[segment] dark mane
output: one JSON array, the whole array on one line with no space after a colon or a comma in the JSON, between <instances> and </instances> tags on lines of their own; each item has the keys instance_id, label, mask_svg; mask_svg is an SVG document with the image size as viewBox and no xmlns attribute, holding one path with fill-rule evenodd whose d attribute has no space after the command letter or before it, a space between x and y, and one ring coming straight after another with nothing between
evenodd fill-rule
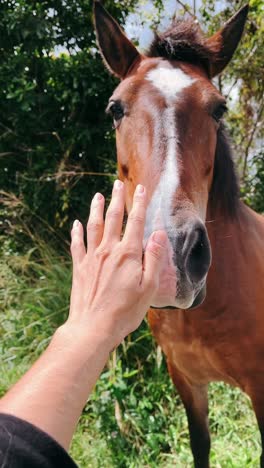
<instances>
[{"instance_id":1,"label":"dark mane","mask_svg":"<svg viewBox=\"0 0 264 468\"><path fill-rule=\"evenodd\" d=\"M232 154L230 143L223 125L222 123L218 131L216 150L214 168L213 181L209 197L210 213L219 212L225 216L233 218L236 216L239 202L239 185Z\"/></svg>"},{"instance_id":2,"label":"dark mane","mask_svg":"<svg viewBox=\"0 0 264 468\"><path fill-rule=\"evenodd\" d=\"M209 77L210 73L210 61L217 61L217 43L209 45L204 34L197 23L193 19L183 20L175 19L170 26L164 33L160 34L156 32L155 37L146 55L150 57L162 57L171 60L178 60L195 64L199 64L203 66Z\"/></svg>"}]
</instances>

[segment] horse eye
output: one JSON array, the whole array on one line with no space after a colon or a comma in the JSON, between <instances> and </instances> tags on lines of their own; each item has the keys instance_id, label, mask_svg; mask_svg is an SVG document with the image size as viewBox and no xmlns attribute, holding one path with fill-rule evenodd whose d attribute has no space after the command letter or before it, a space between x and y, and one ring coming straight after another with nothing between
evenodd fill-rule
<instances>
[{"instance_id":1,"label":"horse eye","mask_svg":"<svg viewBox=\"0 0 264 468\"><path fill-rule=\"evenodd\" d=\"M218 106L214 111L212 115L212 116L216 122L219 122L222 117L223 117L224 113L228 111L226 104L223 104L223 103L219 105Z\"/></svg>"},{"instance_id":2,"label":"horse eye","mask_svg":"<svg viewBox=\"0 0 264 468\"><path fill-rule=\"evenodd\" d=\"M120 101L110 101L110 102L107 109L107 113L111 114L114 120L114 124L113 127L116 128L118 127L124 115L124 109Z\"/></svg>"}]
</instances>

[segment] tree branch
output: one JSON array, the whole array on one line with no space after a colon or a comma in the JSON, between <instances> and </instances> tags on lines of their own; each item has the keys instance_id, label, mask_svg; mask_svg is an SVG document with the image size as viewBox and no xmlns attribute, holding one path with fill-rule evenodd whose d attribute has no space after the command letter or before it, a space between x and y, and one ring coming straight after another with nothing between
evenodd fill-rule
<instances>
[{"instance_id":1,"label":"tree branch","mask_svg":"<svg viewBox=\"0 0 264 468\"><path fill-rule=\"evenodd\" d=\"M262 113L264 109L264 97L263 97L261 102L259 111L251 133L245 150L245 154L243 170L243 178L245 178L247 168L247 164L249 153L250 148L256 131L260 120L262 116Z\"/></svg>"},{"instance_id":2,"label":"tree branch","mask_svg":"<svg viewBox=\"0 0 264 468\"><path fill-rule=\"evenodd\" d=\"M182 6L182 7L186 13L187 13L195 19L197 19L196 15L191 12L189 6L184 3L181 0L177 0L177 3Z\"/></svg>"}]
</instances>

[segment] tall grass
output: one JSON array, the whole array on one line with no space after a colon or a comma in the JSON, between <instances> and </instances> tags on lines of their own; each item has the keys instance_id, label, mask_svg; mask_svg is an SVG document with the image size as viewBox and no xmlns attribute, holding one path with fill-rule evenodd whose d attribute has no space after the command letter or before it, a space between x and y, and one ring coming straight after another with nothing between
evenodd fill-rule
<instances>
[{"instance_id":1,"label":"tall grass","mask_svg":"<svg viewBox=\"0 0 264 468\"><path fill-rule=\"evenodd\" d=\"M37 237L32 238L32 247L24 254L16 252L11 239L2 237L0 256L0 368L0 397L19 378L46 347L57 326L63 322L67 316L71 275L71 267L69 258L58 257L52 249Z\"/></svg>"},{"instance_id":2,"label":"tall grass","mask_svg":"<svg viewBox=\"0 0 264 468\"><path fill-rule=\"evenodd\" d=\"M161 350L155 344L151 336L146 321L141 327L126 340L112 355L97 385L84 410L72 444L71 453L79 465L84 468L139 467L192 467L192 462L186 417L178 395L169 378ZM64 321L68 312L69 296L71 277L71 266L69 257L57 255L51 247L34 236L31 246L25 254L17 253L8 239L3 241L0 257L0 350L1 354L0 377L0 394L4 393L19 377L46 347L56 327ZM257 467L260 454L260 442L255 418L248 398L238 390L219 383L210 386L210 423L213 441L211 455L212 468Z\"/></svg>"}]
</instances>

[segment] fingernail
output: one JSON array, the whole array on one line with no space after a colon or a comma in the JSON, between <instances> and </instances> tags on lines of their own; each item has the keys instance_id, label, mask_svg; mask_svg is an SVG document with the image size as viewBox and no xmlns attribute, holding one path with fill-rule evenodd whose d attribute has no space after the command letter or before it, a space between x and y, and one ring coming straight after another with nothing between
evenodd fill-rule
<instances>
[{"instance_id":1,"label":"fingernail","mask_svg":"<svg viewBox=\"0 0 264 468\"><path fill-rule=\"evenodd\" d=\"M145 190L144 186L140 184L138 185L137 185L136 189L136 193L139 194L143 194Z\"/></svg>"},{"instance_id":2,"label":"fingernail","mask_svg":"<svg viewBox=\"0 0 264 468\"><path fill-rule=\"evenodd\" d=\"M99 201L103 199L103 195L100 193L96 193L95 197L93 198L97 201Z\"/></svg>"},{"instance_id":3,"label":"fingernail","mask_svg":"<svg viewBox=\"0 0 264 468\"><path fill-rule=\"evenodd\" d=\"M156 231L158 232L154 232L152 239L158 244L164 247L165 245L166 247L167 240L167 236L165 232L161 231Z\"/></svg>"},{"instance_id":4,"label":"fingernail","mask_svg":"<svg viewBox=\"0 0 264 468\"><path fill-rule=\"evenodd\" d=\"M77 228L79 226L80 222L79 220L75 220L73 224L73 229Z\"/></svg>"},{"instance_id":5,"label":"fingernail","mask_svg":"<svg viewBox=\"0 0 264 468\"><path fill-rule=\"evenodd\" d=\"M123 183L122 181L118 180L117 179L114 183L114 188L119 190L120 189L122 188L124 184Z\"/></svg>"}]
</instances>

